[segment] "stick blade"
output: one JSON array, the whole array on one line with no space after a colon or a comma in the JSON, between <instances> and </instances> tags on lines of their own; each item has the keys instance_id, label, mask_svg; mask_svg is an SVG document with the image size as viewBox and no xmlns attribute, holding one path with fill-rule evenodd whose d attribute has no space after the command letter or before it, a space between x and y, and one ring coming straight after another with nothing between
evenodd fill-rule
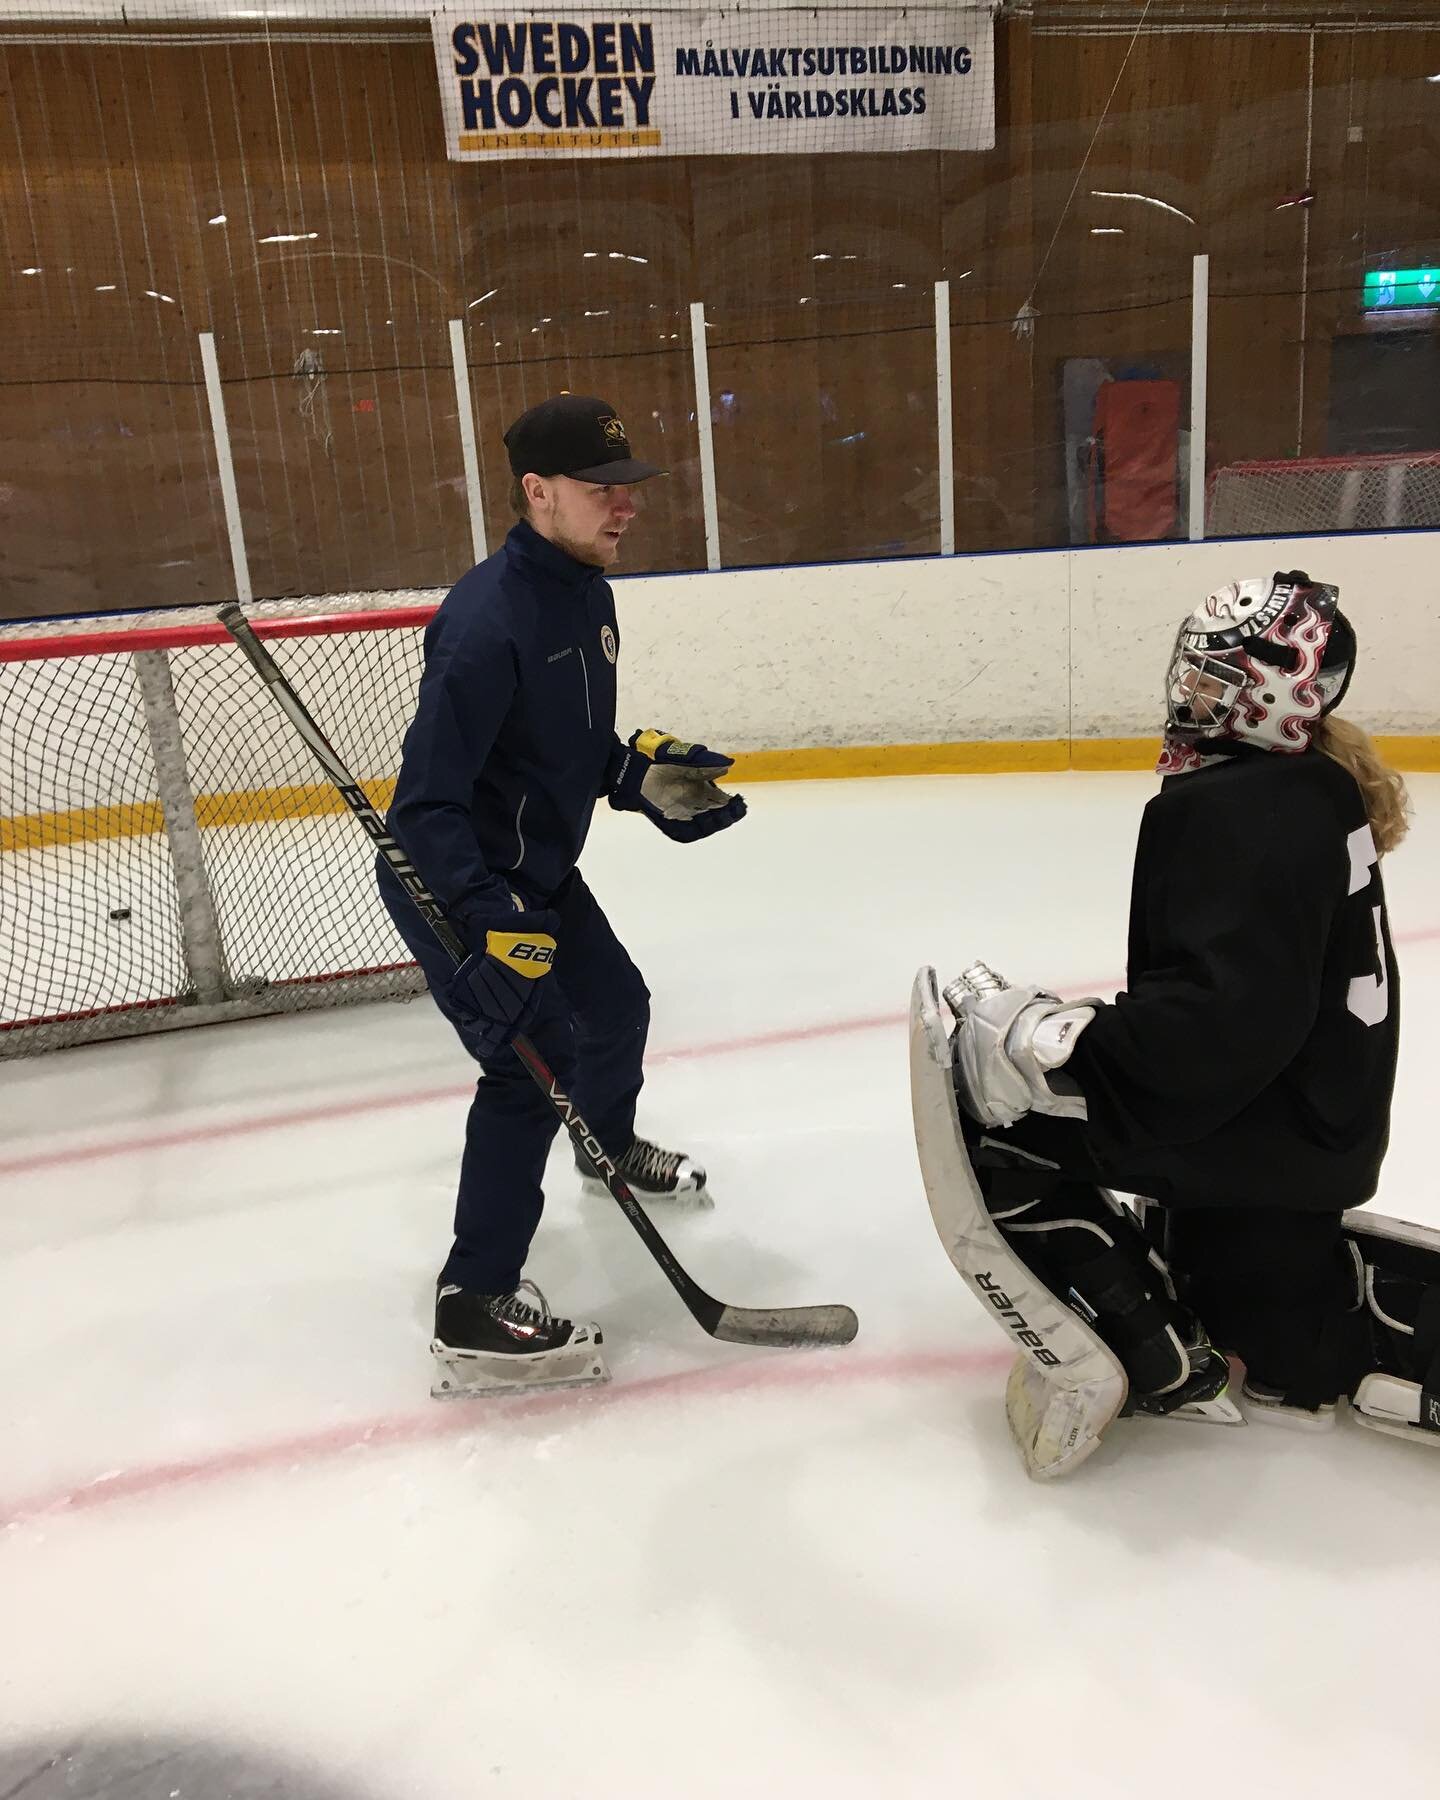
<instances>
[{"instance_id":1,"label":"stick blade","mask_svg":"<svg viewBox=\"0 0 1440 1800\"><path fill-rule=\"evenodd\" d=\"M845 1304L769 1309L725 1306L711 1334L720 1341L767 1347L803 1347L844 1345L852 1341L859 1331L857 1314Z\"/></svg>"}]
</instances>

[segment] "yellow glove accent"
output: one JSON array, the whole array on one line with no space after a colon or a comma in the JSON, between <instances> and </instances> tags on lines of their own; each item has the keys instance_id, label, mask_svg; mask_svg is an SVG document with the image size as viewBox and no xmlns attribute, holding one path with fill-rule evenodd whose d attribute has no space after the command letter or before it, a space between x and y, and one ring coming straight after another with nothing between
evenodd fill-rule
<instances>
[{"instance_id":1,"label":"yellow glove accent","mask_svg":"<svg viewBox=\"0 0 1440 1800\"><path fill-rule=\"evenodd\" d=\"M536 981L550 972L556 949L556 941L552 936L542 933L529 934L497 931L492 929L486 933L486 954L500 962L512 973Z\"/></svg>"},{"instance_id":2,"label":"yellow glove accent","mask_svg":"<svg viewBox=\"0 0 1440 1800\"><path fill-rule=\"evenodd\" d=\"M648 760L654 761L662 748L667 745L677 743L675 737L671 734L652 729L641 730L635 737L634 747L637 752ZM677 745L682 754L689 749L689 745Z\"/></svg>"}]
</instances>

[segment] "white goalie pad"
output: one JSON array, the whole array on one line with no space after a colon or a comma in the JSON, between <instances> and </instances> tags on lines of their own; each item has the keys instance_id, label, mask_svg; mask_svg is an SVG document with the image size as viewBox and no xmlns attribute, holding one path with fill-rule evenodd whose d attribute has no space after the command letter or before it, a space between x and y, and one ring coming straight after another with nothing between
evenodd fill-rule
<instances>
[{"instance_id":1,"label":"white goalie pad","mask_svg":"<svg viewBox=\"0 0 1440 1800\"><path fill-rule=\"evenodd\" d=\"M948 1013L942 1002L934 968L919 970L912 993L909 1026L911 1093L917 1151L932 1219L949 1259L979 1301L1005 1329L1020 1354L1007 1386L1006 1415L1030 1476L1043 1480L1073 1470L1098 1447L1103 1432L1124 1408L1128 1386L1125 1370L1110 1348L1016 1256L990 1218L971 1165L955 1095Z\"/></svg>"}]
</instances>

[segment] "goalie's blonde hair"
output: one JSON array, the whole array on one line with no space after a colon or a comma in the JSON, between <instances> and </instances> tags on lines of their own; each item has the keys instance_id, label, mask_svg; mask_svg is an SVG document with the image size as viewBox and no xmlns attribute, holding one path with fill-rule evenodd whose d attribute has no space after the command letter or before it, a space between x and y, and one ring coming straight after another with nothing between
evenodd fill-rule
<instances>
[{"instance_id":1,"label":"goalie's blonde hair","mask_svg":"<svg viewBox=\"0 0 1440 1800\"><path fill-rule=\"evenodd\" d=\"M1314 729L1312 745L1340 765L1354 778L1361 791L1377 852L1382 856L1397 847L1408 831L1410 806L1406 786L1400 774L1386 765L1371 738L1362 728L1336 715L1323 716Z\"/></svg>"}]
</instances>

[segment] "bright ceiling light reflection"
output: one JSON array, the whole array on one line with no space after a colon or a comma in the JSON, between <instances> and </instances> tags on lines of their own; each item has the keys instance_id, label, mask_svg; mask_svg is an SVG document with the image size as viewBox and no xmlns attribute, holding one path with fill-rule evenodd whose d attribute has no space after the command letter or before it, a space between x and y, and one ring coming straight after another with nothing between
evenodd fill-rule
<instances>
[{"instance_id":1,"label":"bright ceiling light reflection","mask_svg":"<svg viewBox=\"0 0 1440 1800\"><path fill-rule=\"evenodd\" d=\"M218 225L228 223L227 215L221 213L210 218L207 222L212 225Z\"/></svg>"},{"instance_id":2,"label":"bright ceiling light reflection","mask_svg":"<svg viewBox=\"0 0 1440 1800\"><path fill-rule=\"evenodd\" d=\"M150 297L163 302L171 304L175 304L173 297L154 290L145 290L146 297Z\"/></svg>"},{"instance_id":3,"label":"bright ceiling light reflection","mask_svg":"<svg viewBox=\"0 0 1440 1800\"><path fill-rule=\"evenodd\" d=\"M43 271L38 267L26 267L19 272L24 276L37 276Z\"/></svg>"},{"instance_id":4,"label":"bright ceiling light reflection","mask_svg":"<svg viewBox=\"0 0 1440 1800\"><path fill-rule=\"evenodd\" d=\"M104 284L95 286L94 292L109 292L117 290L117 284Z\"/></svg>"},{"instance_id":5,"label":"bright ceiling light reflection","mask_svg":"<svg viewBox=\"0 0 1440 1800\"><path fill-rule=\"evenodd\" d=\"M468 304L467 310L474 307L495 296L499 292L498 288L493 288Z\"/></svg>"},{"instance_id":6,"label":"bright ceiling light reflection","mask_svg":"<svg viewBox=\"0 0 1440 1800\"><path fill-rule=\"evenodd\" d=\"M319 235L317 231L302 233L283 233L266 236L259 239L259 243L293 243L317 239Z\"/></svg>"},{"instance_id":7,"label":"bright ceiling light reflection","mask_svg":"<svg viewBox=\"0 0 1440 1800\"><path fill-rule=\"evenodd\" d=\"M1104 190L1091 190L1092 197L1130 200L1150 205L1179 217L1192 224L1197 223L1193 217L1179 208L1152 196L1137 192Z\"/></svg>"},{"instance_id":8,"label":"bright ceiling light reflection","mask_svg":"<svg viewBox=\"0 0 1440 1800\"><path fill-rule=\"evenodd\" d=\"M1090 235L1124 235L1124 228L1110 227L1096 227L1090 229Z\"/></svg>"}]
</instances>

